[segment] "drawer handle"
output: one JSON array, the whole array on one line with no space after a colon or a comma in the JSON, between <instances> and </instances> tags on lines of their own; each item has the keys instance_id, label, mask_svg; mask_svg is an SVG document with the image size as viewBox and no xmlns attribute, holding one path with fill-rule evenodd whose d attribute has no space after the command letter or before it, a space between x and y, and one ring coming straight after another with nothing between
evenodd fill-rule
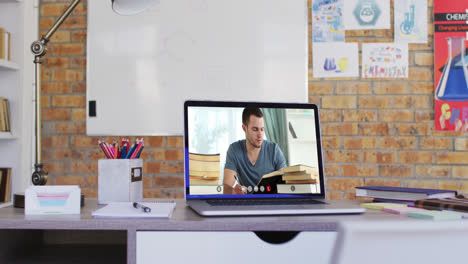
<instances>
[{"instance_id":1,"label":"drawer handle","mask_svg":"<svg viewBox=\"0 0 468 264\"><path fill-rule=\"evenodd\" d=\"M254 231L254 232L259 238L265 242L272 244L281 244L286 243L290 241L296 237L299 233L299 231Z\"/></svg>"}]
</instances>

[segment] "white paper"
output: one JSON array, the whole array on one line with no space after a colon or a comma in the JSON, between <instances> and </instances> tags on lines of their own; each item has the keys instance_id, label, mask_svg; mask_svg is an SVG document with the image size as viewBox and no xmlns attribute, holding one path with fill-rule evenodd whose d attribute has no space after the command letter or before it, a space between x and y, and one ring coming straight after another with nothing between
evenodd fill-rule
<instances>
[{"instance_id":1,"label":"white paper","mask_svg":"<svg viewBox=\"0 0 468 264\"><path fill-rule=\"evenodd\" d=\"M342 0L313 0L312 5L312 34L313 42L344 42L345 38L345 34L343 22L343 9L344 5Z\"/></svg>"},{"instance_id":2,"label":"white paper","mask_svg":"<svg viewBox=\"0 0 468 264\"><path fill-rule=\"evenodd\" d=\"M362 46L362 78L408 78L408 44L382 43L364 43Z\"/></svg>"},{"instance_id":3,"label":"white paper","mask_svg":"<svg viewBox=\"0 0 468 264\"><path fill-rule=\"evenodd\" d=\"M150 208L152 212L145 212L140 208L134 208L132 202L114 202L110 203L104 207L99 209L92 212L92 216L96 218L169 218L175 208L176 204L175 202L163 201L165 202L141 202L141 204Z\"/></svg>"},{"instance_id":4,"label":"white paper","mask_svg":"<svg viewBox=\"0 0 468 264\"><path fill-rule=\"evenodd\" d=\"M348 43L332 42L330 43L314 43L312 48L313 54L313 78L330 77L336 78L343 77L359 77L359 68L358 43Z\"/></svg>"},{"instance_id":5,"label":"white paper","mask_svg":"<svg viewBox=\"0 0 468 264\"><path fill-rule=\"evenodd\" d=\"M80 214L81 190L77 185L69 185L63 186L55 185L51 186L48 185L44 186L31 186L26 189L25 194L25 215L39 215L62 214Z\"/></svg>"},{"instance_id":6,"label":"white paper","mask_svg":"<svg viewBox=\"0 0 468 264\"><path fill-rule=\"evenodd\" d=\"M427 14L427 0L394 0L394 18L395 24L394 26L395 42L410 43L427 43L427 25L428 21Z\"/></svg>"},{"instance_id":7,"label":"white paper","mask_svg":"<svg viewBox=\"0 0 468 264\"><path fill-rule=\"evenodd\" d=\"M375 29L390 29L390 0L346 0L344 7L344 25L345 29L350 30Z\"/></svg>"}]
</instances>

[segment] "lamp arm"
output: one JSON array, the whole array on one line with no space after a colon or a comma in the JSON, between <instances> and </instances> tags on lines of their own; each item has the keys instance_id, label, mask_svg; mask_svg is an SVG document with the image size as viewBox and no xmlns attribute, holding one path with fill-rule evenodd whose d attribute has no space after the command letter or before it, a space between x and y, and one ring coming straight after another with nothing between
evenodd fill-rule
<instances>
[{"instance_id":1,"label":"lamp arm","mask_svg":"<svg viewBox=\"0 0 468 264\"><path fill-rule=\"evenodd\" d=\"M41 71L42 57L46 54L47 48L46 46L52 36L55 32L63 23L79 3L82 0L74 0L49 30L41 39L33 42L31 46L31 50L34 55L35 73L35 107L36 111L35 120L35 158L34 171L32 175L32 183L35 185L45 185L48 179L47 172L42 169L43 166L41 162L41 106L40 102L41 96Z\"/></svg>"}]
</instances>

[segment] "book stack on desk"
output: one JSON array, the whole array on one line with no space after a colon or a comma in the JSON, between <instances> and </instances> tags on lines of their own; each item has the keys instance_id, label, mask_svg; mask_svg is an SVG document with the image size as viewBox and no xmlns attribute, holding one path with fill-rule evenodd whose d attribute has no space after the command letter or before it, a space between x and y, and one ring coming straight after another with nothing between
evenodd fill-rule
<instances>
[{"instance_id":1,"label":"book stack on desk","mask_svg":"<svg viewBox=\"0 0 468 264\"><path fill-rule=\"evenodd\" d=\"M356 188L356 197L361 197L374 198L374 202L384 202L401 203L409 205L414 205L415 201L423 199L438 198L455 198L457 192L453 190L444 190L434 189L416 188L396 187L382 186L361 186Z\"/></svg>"},{"instance_id":2,"label":"book stack on desk","mask_svg":"<svg viewBox=\"0 0 468 264\"><path fill-rule=\"evenodd\" d=\"M454 211L468 213L468 199L466 198L458 197L454 197L452 198L444 198L436 199L438 198L427 199L423 199L415 201L414 206L420 208L422 208L430 210L441 210Z\"/></svg>"},{"instance_id":3,"label":"book stack on desk","mask_svg":"<svg viewBox=\"0 0 468 264\"><path fill-rule=\"evenodd\" d=\"M298 165L289 166L284 168L284 173L282 179L286 184L278 184L278 193L319 193L318 176L318 169L310 166L300 164Z\"/></svg>"}]
</instances>

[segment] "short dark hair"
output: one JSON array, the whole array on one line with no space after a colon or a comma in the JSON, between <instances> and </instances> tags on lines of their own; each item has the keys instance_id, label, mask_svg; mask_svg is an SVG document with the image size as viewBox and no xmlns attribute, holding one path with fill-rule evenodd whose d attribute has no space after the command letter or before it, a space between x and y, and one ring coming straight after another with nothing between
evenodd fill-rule
<instances>
[{"instance_id":1,"label":"short dark hair","mask_svg":"<svg viewBox=\"0 0 468 264\"><path fill-rule=\"evenodd\" d=\"M243 124L247 126L249 121L250 116L253 115L259 118L262 118L263 116L263 114L260 108L246 107L243 111L242 116L242 120Z\"/></svg>"}]
</instances>

